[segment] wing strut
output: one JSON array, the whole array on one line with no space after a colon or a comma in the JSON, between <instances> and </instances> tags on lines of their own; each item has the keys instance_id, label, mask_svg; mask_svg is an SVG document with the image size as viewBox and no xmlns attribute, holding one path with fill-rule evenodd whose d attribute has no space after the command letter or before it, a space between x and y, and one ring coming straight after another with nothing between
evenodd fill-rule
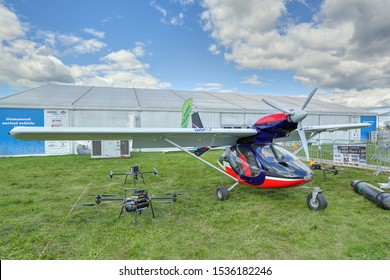
<instances>
[{"instance_id":1,"label":"wing strut","mask_svg":"<svg viewBox=\"0 0 390 280\"><path fill-rule=\"evenodd\" d=\"M205 160L194 154L190 152L184 148L180 146L174 142L164 137L162 137L163 140L174 146L178 148L189 155L204 163L210 167L227 176L234 180L235 182L229 189L228 187L228 191L230 191L239 184L238 180L234 177L217 167Z\"/></svg>"},{"instance_id":2,"label":"wing strut","mask_svg":"<svg viewBox=\"0 0 390 280\"><path fill-rule=\"evenodd\" d=\"M307 141L306 143L311 140L311 139L321 133L319 132L314 132L316 133L311 133L313 134L309 137L310 138L305 141ZM296 154L302 150L304 147L305 149L305 144L302 143L302 146L298 148L298 149L293 152L295 154ZM308 151L307 154L305 150L306 157L307 156L309 155ZM311 161L309 160L311 159L307 158L308 161ZM303 132L303 129L302 130ZM302 140L302 137L301 138Z\"/></svg>"}]
</instances>

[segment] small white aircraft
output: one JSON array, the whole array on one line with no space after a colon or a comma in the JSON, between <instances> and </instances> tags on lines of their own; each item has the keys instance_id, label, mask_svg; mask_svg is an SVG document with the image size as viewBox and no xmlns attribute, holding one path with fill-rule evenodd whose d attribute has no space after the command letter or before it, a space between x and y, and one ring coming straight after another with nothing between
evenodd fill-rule
<instances>
[{"instance_id":1,"label":"small white aircraft","mask_svg":"<svg viewBox=\"0 0 390 280\"><path fill-rule=\"evenodd\" d=\"M311 138L319 133L361 128L369 126L365 123L310 126L302 126L302 120L308 115L304 110L316 91L315 88L309 95L301 109L295 110L288 110L266 99L262 100L283 113L271 114L259 119L251 128L243 129L180 128L142 128L64 127L57 128L47 127L17 127L11 130L10 134L15 138L21 140L120 140L133 139L133 148L161 148L176 147L193 157L233 179L235 183L229 188L222 186L217 187L216 195L219 200L226 200L231 190L240 183L257 188L264 188L268 189L294 187L307 183L313 179L313 172L307 165L296 156L282 147L273 143L274 139L293 138L300 139L308 161L309 157L307 135ZM187 147L204 147L202 146L220 147L229 146L217 162L220 168L202 159L199 154L190 152ZM307 203L310 209L319 210L327 207L327 202L320 188L315 188L307 198Z\"/></svg>"}]
</instances>

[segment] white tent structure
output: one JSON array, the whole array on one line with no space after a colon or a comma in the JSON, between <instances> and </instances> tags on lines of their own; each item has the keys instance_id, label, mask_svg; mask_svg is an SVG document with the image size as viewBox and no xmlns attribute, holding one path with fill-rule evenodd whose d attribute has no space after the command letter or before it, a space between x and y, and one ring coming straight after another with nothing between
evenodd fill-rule
<instances>
[{"instance_id":1,"label":"white tent structure","mask_svg":"<svg viewBox=\"0 0 390 280\"><path fill-rule=\"evenodd\" d=\"M187 99L193 98L193 110L198 112L205 127L216 128L236 128L249 127L260 118L266 114L275 113L275 109L266 104L261 100L264 95L252 94L241 94L229 92L215 92L149 89L105 87L60 85L50 84L5 97L0 99L0 155L41 154L76 153L76 145L67 141L62 142L54 141L47 143L24 143L15 140L7 134L14 126L58 126L81 127L180 127L182 106ZM318 125L362 122L365 118L376 122L377 114L357 109L320 101L314 97L306 109L309 115L304 121L302 125ZM268 100L272 100L286 108L300 108L307 97L266 96ZM361 131L336 132L329 135L321 135L323 139L365 140Z\"/></svg>"}]
</instances>

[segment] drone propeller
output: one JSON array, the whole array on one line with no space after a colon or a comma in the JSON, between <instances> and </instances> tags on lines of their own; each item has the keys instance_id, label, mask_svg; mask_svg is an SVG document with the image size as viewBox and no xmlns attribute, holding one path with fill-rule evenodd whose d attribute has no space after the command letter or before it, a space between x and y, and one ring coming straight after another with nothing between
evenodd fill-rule
<instances>
[{"instance_id":1,"label":"drone propeller","mask_svg":"<svg viewBox=\"0 0 390 280\"><path fill-rule=\"evenodd\" d=\"M105 197L109 197L118 196L118 194L92 194L88 195L91 196L98 197L96 196Z\"/></svg>"},{"instance_id":2,"label":"drone propeller","mask_svg":"<svg viewBox=\"0 0 390 280\"><path fill-rule=\"evenodd\" d=\"M310 160L309 155L308 147L308 143L303 128L302 124L302 120L307 116L307 112L304 111L304 110L311 100L317 90L317 88L316 88L311 91L309 95L305 101L301 109L299 110L286 109L278 104L276 104L267 99L263 98L262 100L267 104L276 109L284 113L289 114L290 119L293 123L297 123L298 125L297 127L300 138L304 149L307 160L308 161Z\"/></svg>"},{"instance_id":3,"label":"drone propeller","mask_svg":"<svg viewBox=\"0 0 390 280\"><path fill-rule=\"evenodd\" d=\"M98 204L92 203L79 203L78 206L94 206Z\"/></svg>"},{"instance_id":4,"label":"drone propeller","mask_svg":"<svg viewBox=\"0 0 390 280\"><path fill-rule=\"evenodd\" d=\"M97 194L95 195L91 194L88 196L94 196L95 198L95 202L96 204L100 204L103 201L113 201L122 200L122 198L117 198L118 194Z\"/></svg>"},{"instance_id":5,"label":"drone propeller","mask_svg":"<svg viewBox=\"0 0 390 280\"><path fill-rule=\"evenodd\" d=\"M171 194L173 195L165 196L151 196L150 199L155 200L160 200L161 203L169 203L176 202L177 200L178 194Z\"/></svg>"},{"instance_id":6,"label":"drone propeller","mask_svg":"<svg viewBox=\"0 0 390 280\"><path fill-rule=\"evenodd\" d=\"M189 195L189 193L185 192L180 192L176 193L172 193L174 194L170 193L165 193L165 195L171 195L175 194L176 195Z\"/></svg>"}]
</instances>

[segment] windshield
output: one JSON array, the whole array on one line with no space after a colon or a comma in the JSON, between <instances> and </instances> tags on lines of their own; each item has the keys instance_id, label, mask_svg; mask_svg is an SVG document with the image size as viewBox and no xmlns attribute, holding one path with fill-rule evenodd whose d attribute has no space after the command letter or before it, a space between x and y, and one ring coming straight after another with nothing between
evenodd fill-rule
<instances>
[{"instance_id":1,"label":"windshield","mask_svg":"<svg viewBox=\"0 0 390 280\"><path fill-rule=\"evenodd\" d=\"M260 157L266 172L267 176L277 177L292 178L302 178L312 174L312 171L298 158L293 154L282 147L278 145L272 144L253 144L252 147Z\"/></svg>"}]
</instances>

